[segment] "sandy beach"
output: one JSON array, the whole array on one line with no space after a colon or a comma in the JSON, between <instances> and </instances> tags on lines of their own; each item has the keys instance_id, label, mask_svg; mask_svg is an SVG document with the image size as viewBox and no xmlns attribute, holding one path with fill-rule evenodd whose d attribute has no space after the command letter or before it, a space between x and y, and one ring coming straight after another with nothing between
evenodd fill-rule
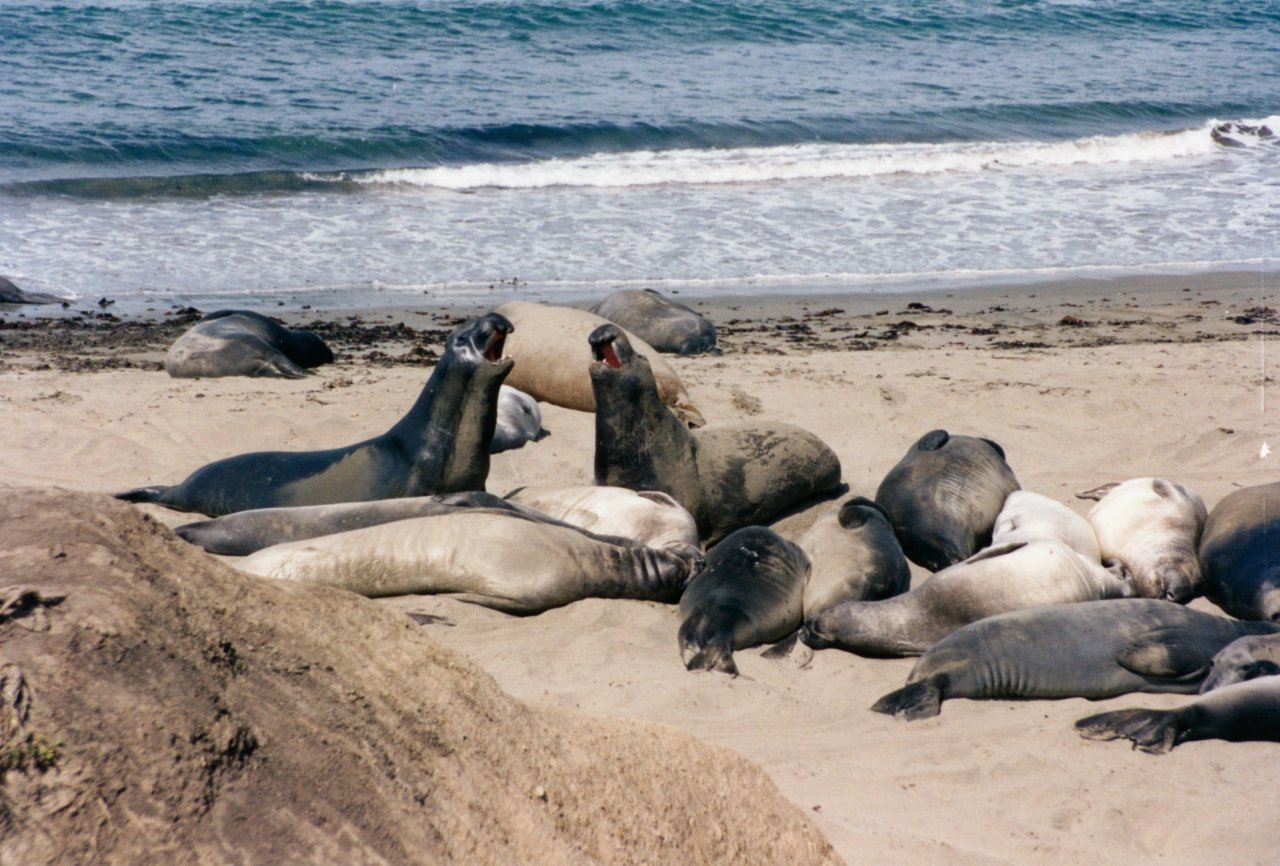
<instances>
[{"instance_id":1,"label":"sandy beach","mask_svg":"<svg viewBox=\"0 0 1280 866\"><path fill-rule=\"evenodd\" d=\"M514 617L444 598L409 597L362 603L431 616L422 633L487 671L507 693L532 707L656 723L731 750L757 765L847 863L910 864L1261 864L1275 861L1275 744L1188 743L1161 758L1077 736L1072 722L1101 709L1182 704L1186 696L1132 695L1109 701L948 702L938 718L909 724L868 711L875 699L904 683L913 661L866 659L833 650L818 651L808 667L762 659L756 649L737 653L741 677L685 672L676 648L676 607L642 602L587 600L531 617ZM850 295L678 297L716 322L723 354L669 359L709 423L752 417L789 421L815 432L839 455L850 494L873 496L879 481L921 434L936 428L990 438L1001 444L1022 486L1087 511L1075 492L1136 476L1163 476L1194 488L1211 507L1232 490L1276 478L1280 430L1274 372L1280 360L1280 319L1270 279L1255 272L1051 282L965 291ZM450 326L488 307L409 307L328 311L316 309L264 308L292 325L316 326L339 356L308 379L171 380L162 370L164 350L196 314L163 309L119 320L106 308L61 311L50 321L38 307L0 309L0 405L7 435L0 451L0 480L9 485L102 493L177 481L208 461L250 450L318 450L383 433L412 403ZM545 440L495 456L486 489L499 495L521 485L592 482L593 416L544 404ZM776 528L794 538L820 510L789 517ZM190 521L189 515L141 506L167 527Z\"/></svg>"}]
</instances>

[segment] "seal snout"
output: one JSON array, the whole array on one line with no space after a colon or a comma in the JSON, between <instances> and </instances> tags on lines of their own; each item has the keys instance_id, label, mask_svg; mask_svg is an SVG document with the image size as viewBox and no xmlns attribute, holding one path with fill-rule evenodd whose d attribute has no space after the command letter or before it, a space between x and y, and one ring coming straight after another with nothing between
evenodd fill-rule
<instances>
[{"instance_id":1,"label":"seal snout","mask_svg":"<svg viewBox=\"0 0 1280 866\"><path fill-rule=\"evenodd\" d=\"M489 313L482 322L480 334L486 342L482 353L485 360L496 363L501 360L506 338L514 329L512 323L505 317L495 313Z\"/></svg>"},{"instance_id":2,"label":"seal snout","mask_svg":"<svg viewBox=\"0 0 1280 866\"><path fill-rule=\"evenodd\" d=\"M623 348L624 357L629 346L621 330L616 325L606 324L597 328L589 335L588 340L592 350L594 360L615 369L621 369L623 362L618 353L618 349Z\"/></svg>"}]
</instances>

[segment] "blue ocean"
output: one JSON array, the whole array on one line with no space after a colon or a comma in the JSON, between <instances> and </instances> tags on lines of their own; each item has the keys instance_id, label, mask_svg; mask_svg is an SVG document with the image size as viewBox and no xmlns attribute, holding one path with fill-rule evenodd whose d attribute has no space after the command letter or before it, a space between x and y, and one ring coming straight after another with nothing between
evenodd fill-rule
<instances>
[{"instance_id":1,"label":"blue ocean","mask_svg":"<svg viewBox=\"0 0 1280 866\"><path fill-rule=\"evenodd\" d=\"M703 2L696 0L418 0L414 2L237 0L34 2L0 3L0 272L27 290L146 303L302 297L377 304L482 298L495 292L570 301L636 285L700 296L719 293L890 291L1078 275L1273 268L1280 229L1280 5L1272 0L990 0Z\"/></svg>"}]
</instances>

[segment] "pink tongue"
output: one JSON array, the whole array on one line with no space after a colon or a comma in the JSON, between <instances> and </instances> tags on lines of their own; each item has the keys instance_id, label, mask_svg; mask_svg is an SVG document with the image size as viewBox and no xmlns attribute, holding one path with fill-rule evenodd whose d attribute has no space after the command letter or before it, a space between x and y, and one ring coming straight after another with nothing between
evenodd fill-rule
<instances>
[{"instance_id":1,"label":"pink tongue","mask_svg":"<svg viewBox=\"0 0 1280 866\"><path fill-rule=\"evenodd\" d=\"M601 352L604 360L611 368L620 368L621 364L613 349L612 343L608 343L603 346Z\"/></svg>"}]
</instances>

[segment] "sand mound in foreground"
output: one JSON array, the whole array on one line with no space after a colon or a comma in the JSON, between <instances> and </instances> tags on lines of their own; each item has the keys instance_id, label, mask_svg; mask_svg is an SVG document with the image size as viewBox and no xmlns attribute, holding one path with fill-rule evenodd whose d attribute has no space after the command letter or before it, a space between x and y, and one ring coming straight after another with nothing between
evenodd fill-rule
<instances>
[{"instance_id":1,"label":"sand mound in foreground","mask_svg":"<svg viewBox=\"0 0 1280 866\"><path fill-rule=\"evenodd\" d=\"M835 863L831 848L758 768L735 755L662 727L533 710L502 692L487 674L431 641L405 616L345 592L271 582L241 575L188 545L134 508L99 495L8 488L0 512L0 768L0 861L28 864L94 863Z\"/></svg>"}]
</instances>

